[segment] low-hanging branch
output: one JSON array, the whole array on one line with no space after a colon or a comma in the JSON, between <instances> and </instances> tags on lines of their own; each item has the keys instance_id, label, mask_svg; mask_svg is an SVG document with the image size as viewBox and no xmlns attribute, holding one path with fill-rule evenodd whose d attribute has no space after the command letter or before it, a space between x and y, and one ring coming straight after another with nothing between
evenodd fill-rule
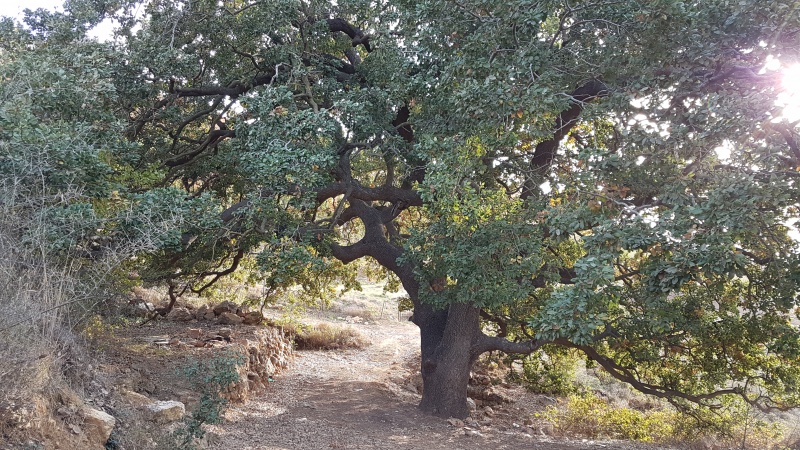
<instances>
[{"instance_id":1,"label":"low-hanging branch","mask_svg":"<svg viewBox=\"0 0 800 450\"><path fill-rule=\"evenodd\" d=\"M201 109L181 122L173 133L170 133L173 139L173 142L170 151L174 151L185 127L191 123L214 112L224 98L224 96L220 95L213 100L208 108Z\"/></svg>"},{"instance_id":2,"label":"low-hanging branch","mask_svg":"<svg viewBox=\"0 0 800 450\"><path fill-rule=\"evenodd\" d=\"M245 255L244 249L239 249L233 256L231 265L226 269L215 271L207 271L198 274L196 278L201 279L209 277L213 278L199 288L191 288L191 291L196 294L200 294L207 289L212 286L221 278L234 272L238 268L241 261Z\"/></svg>"},{"instance_id":3,"label":"low-hanging branch","mask_svg":"<svg viewBox=\"0 0 800 450\"><path fill-rule=\"evenodd\" d=\"M729 395L737 395L747 403L763 412L777 411L787 411L793 406L784 405L768 396L760 395L753 399L748 394L748 383L737 387L722 389L701 394L691 394L667 387L643 382L639 379L629 370L618 364L612 359L602 355L593 347L570 344L566 345L580 350L588 357L599 364L612 376L618 380L626 383L643 393L667 400L679 409L687 409L679 403L675 402L676 398L700 405L711 407L719 406L708 401Z\"/></svg>"}]
</instances>

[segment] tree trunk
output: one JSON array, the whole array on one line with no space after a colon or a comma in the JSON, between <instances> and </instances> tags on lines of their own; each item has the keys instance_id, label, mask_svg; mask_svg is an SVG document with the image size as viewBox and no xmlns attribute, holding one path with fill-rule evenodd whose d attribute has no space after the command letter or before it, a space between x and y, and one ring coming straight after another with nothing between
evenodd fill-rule
<instances>
[{"instance_id":1,"label":"tree trunk","mask_svg":"<svg viewBox=\"0 0 800 450\"><path fill-rule=\"evenodd\" d=\"M415 319L418 313L423 313L418 322L421 332L421 369L423 380L423 394L420 408L427 413L444 418L454 417L462 419L468 416L469 410L467 403L467 389L471 367L478 355L473 352L473 344L479 333L479 309L463 304L453 304L445 311L424 310L431 307L424 306L421 311L415 311Z\"/></svg>"},{"instance_id":2,"label":"tree trunk","mask_svg":"<svg viewBox=\"0 0 800 450\"><path fill-rule=\"evenodd\" d=\"M470 369L480 352L475 345L481 335L479 309L466 304L452 304L445 310L437 310L419 300L420 286L414 275L414 266L408 263L401 265L397 261L403 249L389 243L384 236L384 229L380 213L362 202L352 202L351 207L359 213L365 226L365 237L357 244L346 246L333 246L334 256L346 264L363 256L371 256L398 276L414 304L413 322L420 327L421 345L421 371L423 379L423 395L420 407L423 411L441 417L464 418L468 416L467 393Z\"/></svg>"}]
</instances>

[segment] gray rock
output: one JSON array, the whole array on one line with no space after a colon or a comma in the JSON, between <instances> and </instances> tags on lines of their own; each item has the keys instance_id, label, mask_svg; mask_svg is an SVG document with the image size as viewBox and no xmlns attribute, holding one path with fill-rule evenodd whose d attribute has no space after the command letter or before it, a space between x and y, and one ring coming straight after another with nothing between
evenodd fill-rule
<instances>
[{"instance_id":1,"label":"gray rock","mask_svg":"<svg viewBox=\"0 0 800 450\"><path fill-rule=\"evenodd\" d=\"M224 338L228 338L228 339L232 338L233 334L233 330L232 329L227 327L222 327L224 328L220 328L217 332L218 335Z\"/></svg>"},{"instance_id":2,"label":"gray rock","mask_svg":"<svg viewBox=\"0 0 800 450\"><path fill-rule=\"evenodd\" d=\"M81 414L83 417L87 435L90 441L99 445L104 446L108 440L112 431L116 424L116 419L112 416L104 412L87 406L82 409Z\"/></svg>"},{"instance_id":3,"label":"gray rock","mask_svg":"<svg viewBox=\"0 0 800 450\"><path fill-rule=\"evenodd\" d=\"M120 392L120 396L124 401L132 406L137 407L143 407L152 403L152 400L146 396L142 394L132 391L123 388Z\"/></svg>"},{"instance_id":4,"label":"gray rock","mask_svg":"<svg viewBox=\"0 0 800 450\"><path fill-rule=\"evenodd\" d=\"M226 312L231 313L235 315L238 309L238 305L228 301L224 301L217 305L213 308L213 312L217 315L221 315Z\"/></svg>"},{"instance_id":5,"label":"gray rock","mask_svg":"<svg viewBox=\"0 0 800 450\"><path fill-rule=\"evenodd\" d=\"M455 418L450 418L446 421L452 426L458 428L464 427L464 423L462 420Z\"/></svg>"},{"instance_id":6,"label":"gray rock","mask_svg":"<svg viewBox=\"0 0 800 450\"><path fill-rule=\"evenodd\" d=\"M213 311L208 307L210 306L203 304L205 305L202 305L196 310L194 314L196 319L199 320L203 320L205 319L207 314L210 313L213 317Z\"/></svg>"},{"instance_id":7,"label":"gray rock","mask_svg":"<svg viewBox=\"0 0 800 450\"><path fill-rule=\"evenodd\" d=\"M185 307L174 307L166 317L168 320L182 322L186 322L194 319L194 315Z\"/></svg>"},{"instance_id":8,"label":"gray rock","mask_svg":"<svg viewBox=\"0 0 800 450\"><path fill-rule=\"evenodd\" d=\"M174 422L182 419L185 414L185 408L184 404L178 401L156 401L147 406L147 409L150 414L150 418L153 422L164 424Z\"/></svg>"},{"instance_id":9,"label":"gray rock","mask_svg":"<svg viewBox=\"0 0 800 450\"><path fill-rule=\"evenodd\" d=\"M224 312L219 315L219 323L226 325L236 325L240 324L244 322L243 318L231 312Z\"/></svg>"},{"instance_id":10,"label":"gray rock","mask_svg":"<svg viewBox=\"0 0 800 450\"><path fill-rule=\"evenodd\" d=\"M245 325L256 325L262 322L264 318L260 312L256 311L252 311L240 316L243 317Z\"/></svg>"},{"instance_id":11,"label":"gray rock","mask_svg":"<svg viewBox=\"0 0 800 450\"><path fill-rule=\"evenodd\" d=\"M251 313L252 309L248 306L246 305L242 305L237 308L236 312L238 316L244 317Z\"/></svg>"},{"instance_id":12,"label":"gray rock","mask_svg":"<svg viewBox=\"0 0 800 450\"><path fill-rule=\"evenodd\" d=\"M480 437L484 437L484 436L480 431L471 429L465 430L465 432L466 436Z\"/></svg>"}]
</instances>

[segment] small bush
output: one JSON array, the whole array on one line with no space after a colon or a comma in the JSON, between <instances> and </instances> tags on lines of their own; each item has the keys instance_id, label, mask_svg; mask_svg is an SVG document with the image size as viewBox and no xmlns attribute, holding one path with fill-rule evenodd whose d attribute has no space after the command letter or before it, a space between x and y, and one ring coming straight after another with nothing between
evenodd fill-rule
<instances>
[{"instance_id":1,"label":"small bush","mask_svg":"<svg viewBox=\"0 0 800 450\"><path fill-rule=\"evenodd\" d=\"M786 445L781 444L787 431L786 422L773 415L761 412L746 403L740 398L731 396L723 400L723 407L715 410L697 408L692 411L693 418L683 414L684 421L675 424L676 434L685 440L693 440L704 436L712 438L723 447L737 448L742 450L785 449Z\"/></svg>"},{"instance_id":2,"label":"small bush","mask_svg":"<svg viewBox=\"0 0 800 450\"><path fill-rule=\"evenodd\" d=\"M309 327L297 327L293 330L288 330L290 334L294 334L294 340L298 349L305 350L335 350L351 348L362 348L367 346L368 342L361 333L351 327L343 327L322 323Z\"/></svg>"},{"instance_id":3,"label":"small bush","mask_svg":"<svg viewBox=\"0 0 800 450\"><path fill-rule=\"evenodd\" d=\"M534 393L553 395L569 395L578 391L578 385L576 381L576 373L578 368L579 358L572 350L555 347L548 347L522 358L522 374L511 371L510 378L514 381L518 381Z\"/></svg>"},{"instance_id":4,"label":"small bush","mask_svg":"<svg viewBox=\"0 0 800 450\"><path fill-rule=\"evenodd\" d=\"M674 436L675 432L674 422L678 421L677 412L663 411L653 411L643 412L628 408L614 408L604 400L591 393L580 395L570 395L564 407L549 406L541 416L552 423L557 430L564 434L576 434L594 438L602 437L637 440L645 442L654 442L663 441Z\"/></svg>"},{"instance_id":5,"label":"small bush","mask_svg":"<svg viewBox=\"0 0 800 450\"><path fill-rule=\"evenodd\" d=\"M196 448L196 442L204 436L203 424L217 424L222 422L224 412L228 401L220 395L228 387L240 381L240 377L237 368L244 363L244 356L231 352L226 352L207 360L193 360L180 371L195 387L201 394L198 404L185 418L183 426L165 438L161 445L172 448L191 449Z\"/></svg>"},{"instance_id":6,"label":"small bush","mask_svg":"<svg viewBox=\"0 0 800 450\"><path fill-rule=\"evenodd\" d=\"M786 448L780 444L784 437L784 428L780 423L755 415L752 409L739 400L730 400L722 410L697 410L693 412L695 417L670 409L654 409L646 411L616 407L592 393L568 396L566 404L548 407L545 412L537 415L549 421L562 435L580 435L592 438L610 438L636 440L646 442L676 443L689 444L709 439L725 448L735 448L746 450Z\"/></svg>"}]
</instances>

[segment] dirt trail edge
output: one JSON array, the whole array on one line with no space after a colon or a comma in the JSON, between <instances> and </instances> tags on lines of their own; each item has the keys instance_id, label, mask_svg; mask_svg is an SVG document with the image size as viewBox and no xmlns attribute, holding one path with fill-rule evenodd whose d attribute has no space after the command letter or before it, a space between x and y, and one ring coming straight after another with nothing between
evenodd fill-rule
<instances>
[{"instance_id":1,"label":"dirt trail edge","mask_svg":"<svg viewBox=\"0 0 800 450\"><path fill-rule=\"evenodd\" d=\"M413 450L452 449L611 449L615 450L654 449L658 447L629 442L580 440L574 441L542 435L535 430L521 425L530 412L513 403L498 408L491 426L454 426L444 420L424 415L416 407L420 397L407 386L418 360L419 337L417 328L412 323L382 320L376 323L354 325L372 342L365 349L340 351L299 351L290 369L276 376L266 392L241 405L236 405L227 410L225 423L210 428L209 445L212 449L238 450L321 449L406 449Z\"/></svg>"}]
</instances>

